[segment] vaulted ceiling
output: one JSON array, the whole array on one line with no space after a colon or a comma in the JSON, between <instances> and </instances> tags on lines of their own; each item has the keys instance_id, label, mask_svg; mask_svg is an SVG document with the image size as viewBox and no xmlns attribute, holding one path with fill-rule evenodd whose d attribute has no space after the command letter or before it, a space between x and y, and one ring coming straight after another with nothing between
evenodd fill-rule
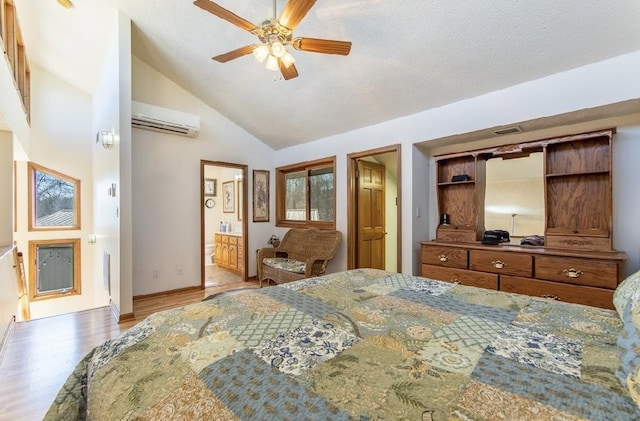
<instances>
[{"instance_id":1,"label":"vaulted ceiling","mask_svg":"<svg viewBox=\"0 0 640 421\"><path fill-rule=\"evenodd\" d=\"M256 42L255 36L197 7L189 0L73 0L74 7L65 10L54 0L15 0L30 61L89 93L93 93L109 44L113 38L115 17L119 11L132 19L133 51L136 56L261 140L277 149L360 128L479 95L634 51L640 50L640 2L636 0L486 0L482 1L390 0L319 0L294 31L294 36L346 40L353 42L350 56L340 56L290 50L295 57L299 77L286 81L248 55L223 64L212 60L213 56ZM219 5L257 25L273 15L273 0L234 1L218 0ZM281 11L287 1L276 0L276 10Z\"/></svg>"}]
</instances>

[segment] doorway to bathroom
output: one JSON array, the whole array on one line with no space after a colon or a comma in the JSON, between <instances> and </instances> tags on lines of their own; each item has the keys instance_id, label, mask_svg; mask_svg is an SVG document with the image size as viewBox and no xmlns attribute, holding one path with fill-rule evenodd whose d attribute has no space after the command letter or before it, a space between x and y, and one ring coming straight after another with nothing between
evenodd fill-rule
<instances>
[{"instance_id":1,"label":"doorway to bathroom","mask_svg":"<svg viewBox=\"0 0 640 421\"><path fill-rule=\"evenodd\" d=\"M247 222L247 190L246 182L248 169L248 165L215 161L201 160L201 284L203 288L218 286L230 283L246 280Z\"/></svg>"}]
</instances>

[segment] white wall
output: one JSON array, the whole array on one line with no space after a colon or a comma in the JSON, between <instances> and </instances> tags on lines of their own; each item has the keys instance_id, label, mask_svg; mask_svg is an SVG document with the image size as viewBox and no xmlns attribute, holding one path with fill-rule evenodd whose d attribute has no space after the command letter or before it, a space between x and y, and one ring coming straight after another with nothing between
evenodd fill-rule
<instances>
[{"instance_id":1,"label":"white wall","mask_svg":"<svg viewBox=\"0 0 640 421\"><path fill-rule=\"evenodd\" d=\"M81 229L77 230L28 232L28 184L27 163L23 161L17 163L16 171L17 185L16 199L17 203L17 231L14 237L17 243L19 250L23 252L25 263L30 261L28 243L32 240L81 238L81 295L77 295L53 299L36 301L31 303L32 318L37 318L87 309L106 304L104 300L96 302L96 289L101 286L94 276L93 260L90 252L91 246L86 242L87 234L93 230L93 195L91 154L93 142L91 127L91 97L37 66L32 64L31 69L31 86L32 110L29 160L37 164L80 180L81 218Z\"/></svg>"},{"instance_id":2,"label":"white wall","mask_svg":"<svg viewBox=\"0 0 640 421\"><path fill-rule=\"evenodd\" d=\"M640 117L637 118L637 124L619 127L613 143L613 200L614 220L613 239L615 248L626 252L628 256L624 272L628 275L640 269L640 190L638 186L638 164L640 157Z\"/></svg>"},{"instance_id":3,"label":"white wall","mask_svg":"<svg viewBox=\"0 0 640 421\"><path fill-rule=\"evenodd\" d=\"M397 236L398 212L396 201L392 199L398 197L398 187L396 174L394 174L389 171L385 171L385 196L390 199L385 201L385 232L389 233L385 236L385 269L392 272L396 272L398 267L397 263L398 261L397 244L398 246Z\"/></svg>"},{"instance_id":4,"label":"white wall","mask_svg":"<svg viewBox=\"0 0 640 421\"><path fill-rule=\"evenodd\" d=\"M16 273L13 267L14 262L12 248L2 248L0 251L0 342L1 342L14 317L18 318L18 292L16 280Z\"/></svg>"},{"instance_id":5,"label":"white wall","mask_svg":"<svg viewBox=\"0 0 640 421\"><path fill-rule=\"evenodd\" d=\"M130 150L130 143L126 129L122 132L120 124L120 83L122 78L120 74L120 36L126 37L128 33L127 27L128 19L124 19L124 35L119 29L121 18L115 13L103 18L112 22L112 39L91 104L92 116L91 133L92 137L93 197L93 214L94 222L93 231L97 237L97 243L90 248L95 269L94 274L96 280L101 286L96 292L98 301L106 303L110 299L121 314L132 313L132 297L121 299L120 234L120 199L123 193L120 172L120 154ZM103 131L113 131L118 137L112 150L105 150L96 139L97 133ZM106 288L104 278L105 268L103 263L105 252L109 257L110 264L107 271L110 282L110 293L108 279ZM112 184L116 184L116 197L111 197L107 193ZM124 87L131 86L127 79L125 75Z\"/></svg>"},{"instance_id":6,"label":"white wall","mask_svg":"<svg viewBox=\"0 0 640 421\"><path fill-rule=\"evenodd\" d=\"M133 56L133 99L139 101L200 116L201 128L199 136L193 139L180 136L136 129L132 133L133 227L133 295L142 295L200 285L201 250L200 241L200 159L249 165L249 175L252 169L269 169L273 167L273 150L225 118L179 86ZM255 275L255 248L260 247L272 233L273 223L249 223L249 242L247 249L249 276ZM177 275L177 266L184 268L182 276ZM153 278L154 268L159 270L159 278ZM219 194L216 207L222 205ZM218 192L221 188L222 180L218 180ZM253 200L249 192L248 204ZM248 217L253 218L250 211Z\"/></svg>"},{"instance_id":7,"label":"white wall","mask_svg":"<svg viewBox=\"0 0 640 421\"><path fill-rule=\"evenodd\" d=\"M0 343L3 338L11 320L17 315L18 296L15 270L13 266L13 255L12 251L13 237L13 140L12 133L0 130L0 179L5 182L0 183L0 203L4 204L0 209Z\"/></svg>"},{"instance_id":8,"label":"white wall","mask_svg":"<svg viewBox=\"0 0 640 421\"><path fill-rule=\"evenodd\" d=\"M132 21L120 12L117 19L118 25L118 54L117 58L118 86L118 131L120 144L119 153L119 193L118 197L119 239L119 247L120 289L119 293L120 305L120 314L133 314L133 287L134 283L133 270L133 264L135 257L133 223L134 194L133 187L133 167L136 165L134 161L131 123L132 77L131 33Z\"/></svg>"},{"instance_id":9,"label":"white wall","mask_svg":"<svg viewBox=\"0 0 640 421\"><path fill-rule=\"evenodd\" d=\"M345 234L347 230L346 200L347 188L346 154L398 143L408 146L453 135L610 104L640 97L640 51L632 53L452 104L361 129L277 151L275 167L332 155L337 155L336 181L337 185L337 228ZM432 238L435 228L436 208L434 184L429 157L419 148L402 147L401 187L403 192L402 215L403 226L402 231L403 244L402 269L404 273L419 273L419 241ZM640 221L636 218L616 218L616 230L623 219L630 229L616 235L620 249L636 250L640 240ZM343 245L329 267L332 271L345 269L347 265L346 249ZM624 187L617 187L617 196L637 195L636 191L620 190ZM619 144L619 153L625 155L636 150ZM625 203L616 203L617 208L625 208Z\"/></svg>"},{"instance_id":10,"label":"white wall","mask_svg":"<svg viewBox=\"0 0 640 421\"><path fill-rule=\"evenodd\" d=\"M13 136L11 132L5 131L0 131L0 179L6 181L0 184L0 203L4 204L0 209L0 247L5 246L9 246L13 244L13 219L14 203L13 150Z\"/></svg>"}]
</instances>

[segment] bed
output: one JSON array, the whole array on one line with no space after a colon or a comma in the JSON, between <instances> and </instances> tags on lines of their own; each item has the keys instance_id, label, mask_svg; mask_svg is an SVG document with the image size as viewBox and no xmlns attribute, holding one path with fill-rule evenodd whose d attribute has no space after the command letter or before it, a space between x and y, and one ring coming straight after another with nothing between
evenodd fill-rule
<instances>
[{"instance_id":1,"label":"bed","mask_svg":"<svg viewBox=\"0 0 640 421\"><path fill-rule=\"evenodd\" d=\"M628 282L616 296L616 306L624 306L622 318L614 311L435 281L424 278L369 269L341 272L276 286L216 297L202 302L154 314L119 337L95 348L77 365L49 409L45 419L248 420L628 420L640 419L636 382L637 372L633 302L639 300L637 282Z\"/></svg>"}]
</instances>

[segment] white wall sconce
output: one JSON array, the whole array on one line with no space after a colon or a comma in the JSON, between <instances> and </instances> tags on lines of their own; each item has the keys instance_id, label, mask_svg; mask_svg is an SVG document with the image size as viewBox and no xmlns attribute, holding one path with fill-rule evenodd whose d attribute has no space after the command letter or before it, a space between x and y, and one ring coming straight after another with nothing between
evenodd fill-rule
<instances>
[{"instance_id":1,"label":"white wall sconce","mask_svg":"<svg viewBox=\"0 0 640 421\"><path fill-rule=\"evenodd\" d=\"M104 149L108 150L113 148L114 147L115 139L115 134L111 131L102 131L98 133L98 139L102 145Z\"/></svg>"},{"instance_id":2,"label":"white wall sconce","mask_svg":"<svg viewBox=\"0 0 640 421\"><path fill-rule=\"evenodd\" d=\"M87 239L89 244L96 244L97 240L97 237L95 233L89 233Z\"/></svg>"}]
</instances>

